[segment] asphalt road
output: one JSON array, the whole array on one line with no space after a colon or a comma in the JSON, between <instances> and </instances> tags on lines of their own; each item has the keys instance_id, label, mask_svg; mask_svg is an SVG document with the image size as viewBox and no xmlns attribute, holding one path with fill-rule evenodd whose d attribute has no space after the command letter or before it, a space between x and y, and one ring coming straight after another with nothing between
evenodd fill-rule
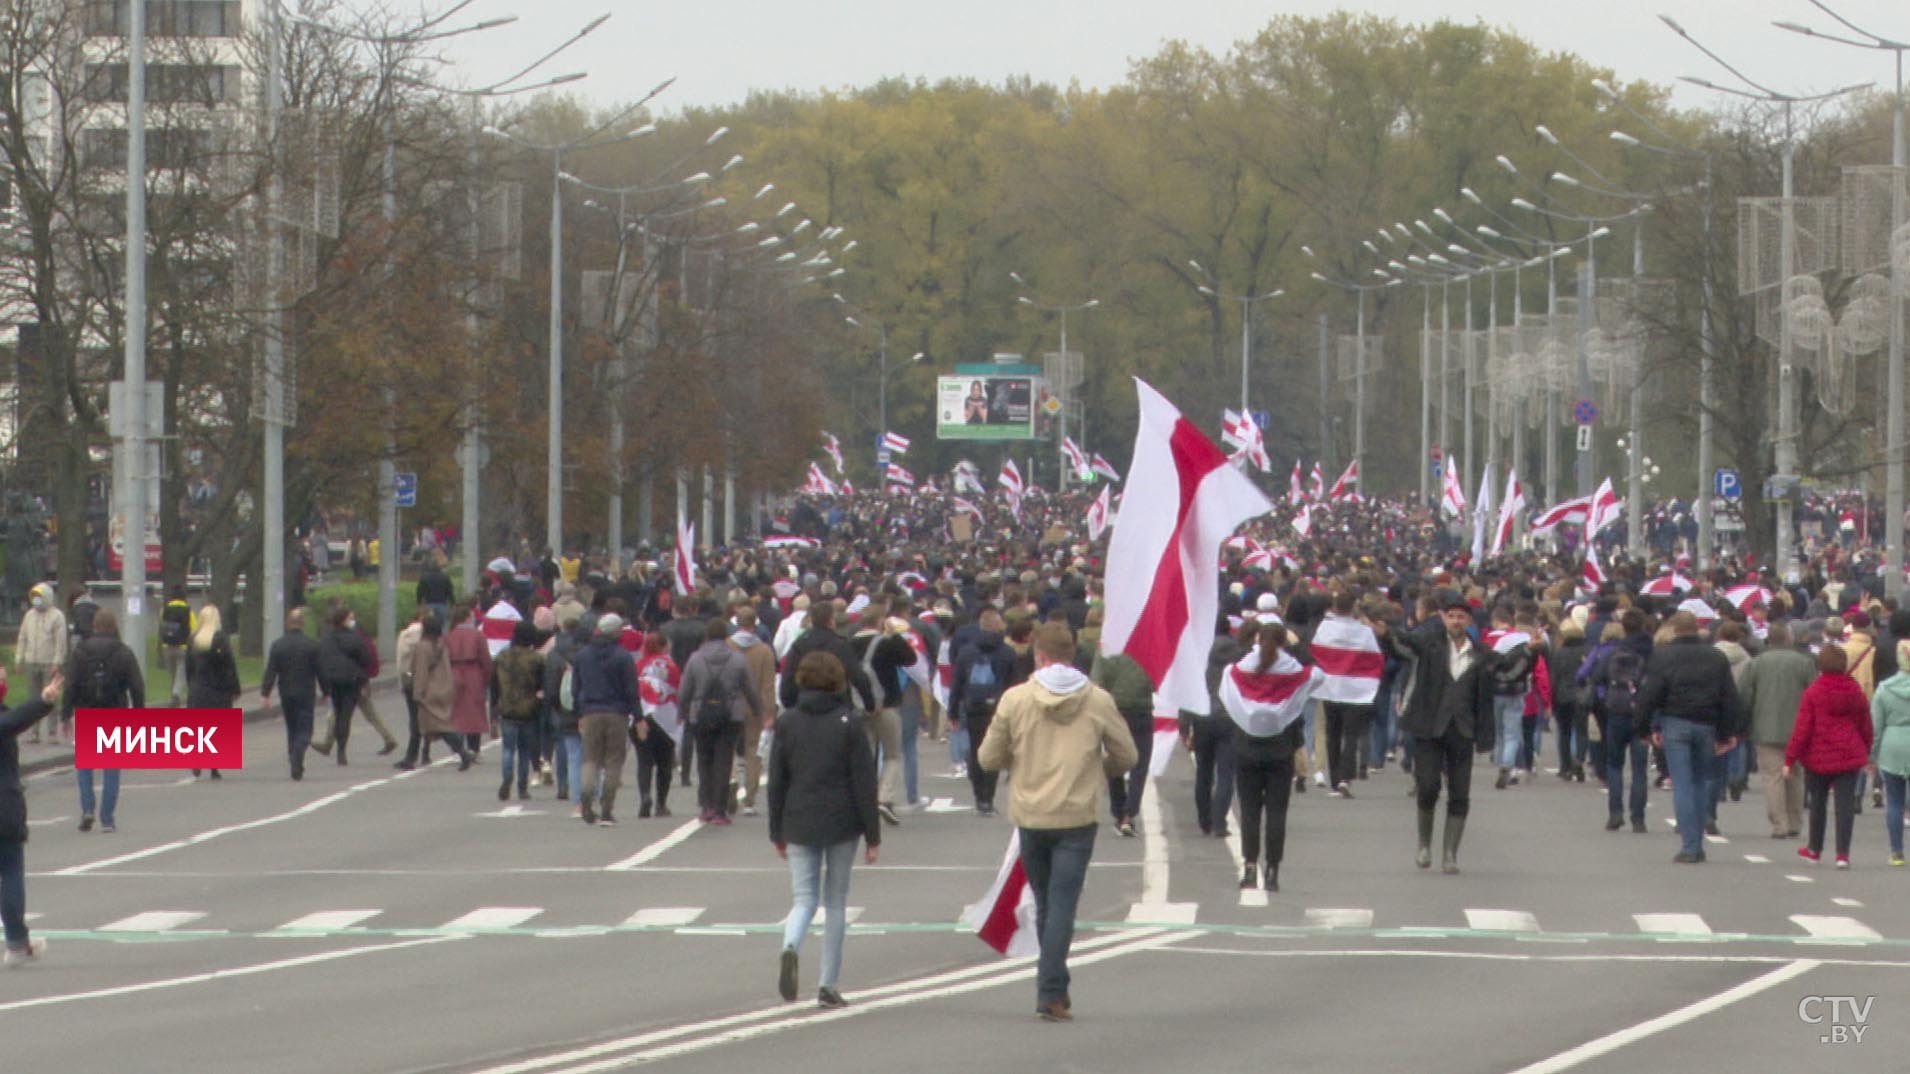
<instances>
[{"instance_id":1,"label":"asphalt road","mask_svg":"<svg viewBox=\"0 0 1910 1074\"><path fill-rule=\"evenodd\" d=\"M948 777L945 749L924 742L923 789L939 803L887 832L880 864L856 869L842 989L853 1005L827 1014L812 1006L819 944L804 947L804 1000L781 1004L773 983L789 881L757 817L717 830L686 823L689 795L673 793L679 817L639 821L628 797L617 829L587 829L544 787L521 807L497 802L496 746L466 775L445 764L401 774L362 747L349 768L315 758L303 784L286 779L278 723L248 728L248 768L214 784L167 773L128 774L115 835L79 833L71 772L49 771L30 780L29 908L50 948L43 962L0 977L0 1070L577 1074L657 1063L687 1071L1244 1071L1270 1068L1458 1072L1781 1070L1900 1071L1909 1066L1910 871L1887 869L1880 817L1860 817L1855 870L1802 867L1790 843L1766 839L1760 798L1728 805L1707 866L1673 866L1668 793L1652 795L1653 834L1603 833L1603 797L1554 780L1479 796L1457 878L1411 868L1412 808L1397 770L1376 772L1349 802L1314 792L1295 798L1281 893L1242 899L1231 847L1195 831L1185 758L1151 788L1141 839L1101 830L1078 935L1071 1026L1037 1021L1029 960L999 958L954 922L990 883L1010 829L969 810L965 783Z\"/></svg>"}]
</instances>

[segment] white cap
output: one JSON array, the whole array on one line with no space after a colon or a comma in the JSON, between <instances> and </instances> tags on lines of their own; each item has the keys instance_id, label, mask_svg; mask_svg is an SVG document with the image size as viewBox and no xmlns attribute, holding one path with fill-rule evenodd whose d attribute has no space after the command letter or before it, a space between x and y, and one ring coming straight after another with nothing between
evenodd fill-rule
<instances>
[{"instance_id":1,"label":"white cap","mask_svg":"<svg viewBox=\"0 0 1910 1074\"><path fill-rule=\"evenodd\" d=\"M1270 592L1264 592L1257 597L1256 604L1256 610L1263 613L1270 612L1277 612L1279 608L1279 602L1277 596Z\"/></svg>"}]
</instances>

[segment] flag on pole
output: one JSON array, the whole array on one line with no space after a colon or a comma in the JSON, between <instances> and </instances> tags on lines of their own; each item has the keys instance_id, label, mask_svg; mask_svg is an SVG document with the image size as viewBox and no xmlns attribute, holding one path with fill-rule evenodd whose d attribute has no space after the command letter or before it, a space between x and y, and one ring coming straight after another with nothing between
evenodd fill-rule
<instances>
[{"instance_id":1,"label":"flag on pole","mask_svg":"<svg viewBox=\"0 0 1910 1074\"><path fill-rule=\"evenodd\" d=\"M1490 466L1482 471L1478 500L1473 509L1473 534L1471 548L1472 563L1478 563L1484 559L1486 551L1488 519L1493 513L1493 502Z\"/></svg>"},{"instance_id":2,"label":"flag on pole","mask_svg":"<svg viewBox=\"0 0 1910 1074\"><path fill-rule=\"evenodd\" d=\"M838 486L840 495L846 498L853 498L856 494L856 490L851 481L845 477Z\"/></svg>"},{"instance_id":3,"label":"flag on pole","mask_svg":"<svg viewBox=\"0 0 1910 1074\"><path fill-rule=\"evenodd\" d=\"M677 540L673 564L676 587L679 594L691 592L695 587L697 568L694 556L696 526L680 513L677 525Z\"/></svg>"},{"instance_id":4,"label":"flag on pole","mask_svg":"<svg viewBox=\"0 0 1910 1074\"><path fill-rule=\"evenodd\" d=\"M891 463L887 469L886 481L888 485L911 489L915 486L915 478L911 472L897 464Z\"/></svg>"},{"instance_id":5,"label":"flag on pole","mask_svg":"<svg viewBox=\"0 0 1910 1074\"><path fill-rule=\"evenodd\" d=\"M1102 645L1104 653L1126 653L1144 669L1165 706L1205 715L1211 706L1204 676L1218 608L1217 577L1221 542L1244 522L1271 509L1271 503L1173 404L1137 377L1140 416L1128 488L1148 503L1161 505L1162 510L1123 511L1115 527L1107 557L1106 617Z\"/></svg>"},{"instance_id":6,"label":"flag on pole","mask_svg":"<svg viewBox=\"0 0 1910 1074\"><path fill-rule=\"evenodd\" d=\"M960 460L953 471L954 479L954 492L972 491L977 494L984 494L985 490L979 468L969 460Z\"/></svg>"},{"instance_id":7,"label":"flag on pole","mask_svg":"<svg viewBox=\"0 0 1910 1074\"><path fill-rule=\"evenodd\" d=\"M1238 449L1234 458L1244 458L1263 472L1270 471L1271 463L1264 449L1264 437L1258 425L1250 415L1238 414L1231 410L1223 410L1223 443Z\"/></svg>"},{"instance_id":8,"label":"flag on pole","mask_svg":"<svg viewBox=\"0 0 1910 1074\"><path fill-rule=\"evenodd\" d=\"M1464 518L1469 505L1460 478L1452 464L1452 458L1449 452L1443 456L1441 508L1450 518Z\"/></svg>"},{"instance_id":9,"label":"flag on pole","mask_svg":"<svg viewBox=\"0 0 1910 1074\"><path fill-rule=\"evenodd\" d=\"M1017 466L1012 459L1004 460L998 479L998 483L1010 496L1019 497L1023 492L1025 487Z\"/></svg>"},{"instance_id":10,"label":"flag on pole","mask_svg":"<svg viewBox=\"0 0 1910 1074\"><path fill-rule=\"evenodd\" d=\"M1598 560L1595 545L1587 541L1585 559L1581 569L1581 580L1580 589L1589 594L1597 594L1608 580Z\"/></svg>"},{"instance_id":11,"label":"flag on pole","mask_svg":"<svg viewBox=\"0 0 1910 1074\"><path fill-rule=\"evenodd\" d=\"M1320 463L1316 461L1311 470L1309 492L1311 499L1317 502L1323 502L1325 498L1326 488L1324 476Z\"/></svg>"},{"instance_id":12,"label":"flag on pole","mask_svg":"<svg viewBox=\"0 0 1910 1074\"><path fill-rule=\"evenodd\" d=\"M1091 468L1093 472L1112 481L1118 482L1122 480L1120 473L1099 453L1095 453L1092 458Z\"/></svg>"},{"instance_id":13,"label":"flag on pole","mask_svg":"<svg viewBox=\"0 0 1910 1074\"><path fill-rule=\"evenodd\" d=\"M1356 459L1351 462L1343 473L1335 482L1328 493L1328 499L1336 502L1345 499L1359 499L1358 487L1360 483L1360 462Z\"/></svg>"},{"instance_id":14,"label":"flag on pole","mask_svg":"<svg viewBox=\"0 0 1910 1074\"><path fill-rule=\"evenodd\" d=\"M824 451L831 458L836 474L841 475L844 471L843 458L838 438L825 430L822 434L824 441Z\"/></svg>"},{"instance_id":15,"label":"flag on pole","mask_svg":"<svg viewBox=\"0 0 1910 1074\"><path fill-rule=\"evenodd\" d=\"M1093 472L1087 457L1080 447L1071 438L1063 437L1061 445L1062 451L1078 478L1084 480L1090 476Z\"/></svg>"},{"instance_id":16,"label":"flag on pole","mask_svg":"<svg viewBox=\"0 0 1910 1074\"><path fill-rule=\"evenodd\" d=\"M1504 552L1511 543L1519 512L1523 510L1526 504L1523 490L1516 476L1516 469L1509 470L1505 495L1501 504L1489 554L1498 555Z\"/></svg>"},{"instance_id":17,"label":"flag on pole","mask_svg":"<svg viewBox=\"0 0 1910 1074\"><path fill-rule=\"evenodd\" d=\"M1585 536L1588 541L1619 520L1623 515L1623 504L1615 491L1608 476L1603 480L1594 493L1588 509L1588 516L1585 529Z\"/></svg>"},{"instance_id":18,"label":"flag on pole","mask_svg":"<svg viewBox=\"0 0 1910 1074\"><path fill-rule=\"evenodd\" d=\"M1292 527L1303 538L1310 537L1313 522L1312 515L1314 504L1309 503L1303 505L1300 511L1292 521Z\"/></svg>"},{"instance_id":19,"label":"flag on pole","mask_svg":"<svg viewBox=\"0 0 1910 1074\"><path fill-rule=\"evenodd\" d=\"M996 878L981 900L965 908L961 920L964 925L975 929L978 938L1001 954L1012 957L1036 955L1039 951L1039 939L1036 929L1036 905L1019 855L1019 829L1011 827L1007 850Z\"/></svg>"},{"instance_id":20,"label":"flag on pole","mask_svg":"<svg viewBox=\"0 0 1910 1074\"><path fill-rule=\"evenodd\" d=\"M1306 495L1303 483L1301 463L1296 458L1290 477L1287 501L1290 506L1298 506L1306 501Z\"/></svg>"},{"instance_id":21,"label":"flag on pole","mask_svg":"<svg viewBox=\"0 0 1910 1074\"><path fill-rule=\"evenodd\" d=\"M910 447L910 440L900 434L890 431L885 431L881 441L880 446L895 455L905 454Z\"/></svg>"},{"instance_id":22,"label":"flag on pole","mask_svg":"<svg viewBox=\"0 0 1910 1074\"><path fill-rule=\"evenodd\" d=\"M1562 502L1539 516L1529 527L1529 532L1535 536L1548 534L1560 525L1570 522L1583 524L1589 516L1593 500L1592 495Z\"/></svg>"},{"instance_id":23,"label":"flag on pole","mask_svg":"<svg viewBox=\"0 0 1910 1074\"><path fill-rule=\"evenodd\" d=\"M1087 525L1090 541L1098 541L1108 527L1111 507L1111 499L1112 487L1104 485L1100 493L1090 506L1087 515Z\"/></svg>"},{"instance_id":24,"label":"flag on pole","mask_svg":"<svg viewBox=\"0 0 1910 1074\"><path fill-rule=\"evenodd\" d=\"M979 521L983 518L981 511L973 502L960 496L952 496L950 499L951 505L955 510L955 514L969 514Z\"/></svg>"},{"instance_id":25,"label":"flag on pole","mask_svg":"<svg viewBox=\"0 0 1910 1074\"><path fill-rule=\"evenodd\" d=\"M809 466L804 492L815 495L836 495L838 491L836 484L828 478L817 463L811 462Z\"/></svg>"}]
</instances>

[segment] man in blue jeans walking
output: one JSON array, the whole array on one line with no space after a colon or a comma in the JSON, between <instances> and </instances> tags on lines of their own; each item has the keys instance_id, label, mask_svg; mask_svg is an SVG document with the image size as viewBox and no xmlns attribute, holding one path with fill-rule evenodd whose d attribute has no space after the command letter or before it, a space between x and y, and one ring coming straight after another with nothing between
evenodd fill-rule
<instances>
[{"instance_id":1,"label":"man in blue jeans walking","mask_svg":"<svg viewBox=\"0 0 1910 1074\"><path fill-rule=\"evenodd\" d=\"M1653 651L1647 666L1638 706L1651 720L1654 744L1663 747L1671 780L1681 848L1673 860L1679 863L1701 863L1706 860L1703 845L1718 754L1734 748L1743 723L1741 707L1727 658L1701 637L1697 619L1690 612L1679 612L1670 619L1671 641Z\"/></svg>"},{"instance_id":2,"label":"man in blue jeans walking","mask_svg":"<svg viewBox=\"0 0 1910 1074\"><path fill-rule=\"evenodd\" d=\"M1021 860L1036 903L1039 950L1036 1015L1049 1022L1072 1020L1067 957L1073 934L1076 910L1092 853L1105 780L1129 771L1138 761L1139 751L1112 697L1073 666L1076 644L1066 624L1044 624L1034 635L1035 673L1029 680L1003 693L976 758L987 771L1013 770L1010 813L1019 830Z\"/></svg>"}]
</instances>

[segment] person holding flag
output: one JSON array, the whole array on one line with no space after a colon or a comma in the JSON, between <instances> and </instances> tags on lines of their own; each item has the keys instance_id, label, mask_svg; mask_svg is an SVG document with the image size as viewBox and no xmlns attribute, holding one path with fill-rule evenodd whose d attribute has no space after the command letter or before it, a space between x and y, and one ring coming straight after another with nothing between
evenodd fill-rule
<instances>
[{"instance_id":1,"label":"person holding flag","mask_svg":"<svg viewBox=\"0 0 1910 1074\"><path fill-rule=\"evenodd\" d=\"M1077 646L1066 625L1052 622L1037 629L1032 643L1036 669L1030 680L1005 691L976 757L989 772L1012 771L1010 812L1018 830L1022 865L1035 900L1039 946L1036 1014L1046 1022L1072 1021L1067 959L1074 932L1076 911L1092 854L1104 781L1128 772L1139 760L1139 751L1111 696L1073 666Z\"/></svg>"}]
</instances>

